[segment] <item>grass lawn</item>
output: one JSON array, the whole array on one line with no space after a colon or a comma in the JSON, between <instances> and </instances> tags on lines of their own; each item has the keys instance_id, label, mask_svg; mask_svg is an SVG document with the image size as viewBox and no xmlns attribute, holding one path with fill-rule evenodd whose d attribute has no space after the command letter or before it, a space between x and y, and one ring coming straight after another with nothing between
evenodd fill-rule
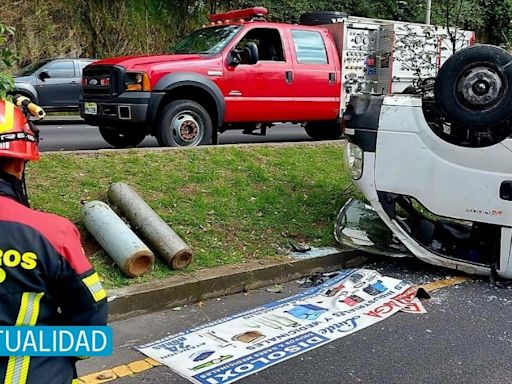
<instances>
[{"instance_id":1,"label":"grass lawn","mask_svg":"<svg viewBox=\"0 0 512 384\"><path fill-rule=\"evenodd\" d=\"M123 181L132 186L147 202L195 251L194 263L184 271L174 272L158 260L153 271L145 276L135 279L126 278L103 251L91 252L90 257L105 283L110 288L199 269L240 262L253 259L279 257L289 248L289 241L305 240L313 245L334 245L333 224L337 213L347 198L342 193L351 181L344 171L342 161L343 150L342 143L316 145L224 147L215 147L180 150L156 151L130 151L81 154L43 154L42 161L29 165L27 177L31 202L33 207L67 216L82 229L89 251L93 243L81 223L81 201L98 200L106 201L106 194L110 182Z\"/></svg>"}]
</instances>

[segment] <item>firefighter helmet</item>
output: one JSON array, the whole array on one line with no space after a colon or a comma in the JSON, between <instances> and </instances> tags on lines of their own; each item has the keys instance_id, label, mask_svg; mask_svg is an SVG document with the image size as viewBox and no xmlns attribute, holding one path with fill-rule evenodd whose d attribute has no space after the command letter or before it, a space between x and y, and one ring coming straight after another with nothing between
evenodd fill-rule
<instances>
[{"instance_id":1,"label":"firefighter helmet","mask_svg":"<svg viewBox=\"0 0 512 384\"><path fill-rule=\"evenodd\" d=\"M22 111L11 102L6 100L0 100L0 157L8 157L36 161L40 158L38 147L38 141L37 134L31 128L26 117Z\"/></svg>"}]
</instances>

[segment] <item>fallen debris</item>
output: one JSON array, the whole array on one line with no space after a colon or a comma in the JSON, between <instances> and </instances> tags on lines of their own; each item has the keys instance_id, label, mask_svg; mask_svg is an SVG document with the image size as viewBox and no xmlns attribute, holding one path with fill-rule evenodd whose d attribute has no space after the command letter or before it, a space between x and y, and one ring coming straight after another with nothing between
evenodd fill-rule
<instances>
[{"instance_id":1,"label":"fallen debris","mask_svg":"<svg viewBox=\"0 0 512 384\"><path fill-rule=\"evenodd\" d=\"M125 274L131 277L135 277L140 276L151 270L154 264L154 254L136 235L108 205L100 201L92 201L84 204L82 210L83 222L87 229Z\"/></svg>"},{"instance_id":2,"label":"fallen debris","mask_svg":"<svg viewBox=\"0 0 512 384\"><path fill-rule=\"evenodd\" d=\"M331 247L324 247L318 248L314 247L310 247L308 251L298 251L292 252L290 256L295 259L307 259L327 256L339 253L341 252L339 249Z\"/></svg>"},{"instance_id":3,"label":"fallen debris","mask_svg":"<svg viewBox=\"0 0 512 384\"><path fill-rule=\"evenodd\" d=\"M118 182L111 185L108 191L108 198L118 207L145 239L158 255L162 257L171 268L176 269L181 269L187 267L192 261L193 257L193 253L189 246L173 231L129 185Z\"/></svg>"},{"instance_id":4,"label":"fallen debris","mask_svg":"<svg viewBox=\"0 0 512 384\"><path fill-rule=\"evenodd\" d=\"M281 293L283 290L283 285L277 284L271 287L267 288L266 287L266 291L274 293Z\"/></svg>"},{"instance_id":5,"label":"fallen debris","mask_svg":"<svg viewBox=\"0 0 512 384\"><path fill-rule=\"evenodd\" d=\"M96 377L97 380L107 380L115 378L113 377L115 376L111 373L107 372L103 373L102 373L97 376Z\"/></svg>"},{"instance_id":6,"label":"fallen debris","mask_svg":"<svg viewBox=\"0 0 512 384\"><path fill-rule=\"evenodd\" d=\"M193 383L218 383L229 384L257 372L375 324L402 310L411 313L424 313L425 309L416 296L417 289L400 280L380 275L377 271L364 269L352 269L333 274L331 280L322 274L310 280L317 282L322 278L327 280L320 284L293 296L238 314L138 347L141 352L170 368ZM177 349L176 345L186 345L186 349Z\"/></svg>"},{"instance_id":7,"label":"fallen debris","mask_svg":"<svg viewBox=\"0 0 512 384\"><path fill-rule=\"evenodd\" d=\"M295 243L291 241L290 240L290 245L292 249L294 252L303 253L307 252L311 250L311 248L309 245L309 244L302 242Z\"/></svg>"},{"instance_id":8,"label":"fallen debris","mask_svg":"<svg viewBox=\"0 0 512 384\"><path fill-rule=\"evenodd\" d=\"M298 282L302 288L307 288L315 286L322 284L328 280L337 276L340 273L324 273L318 272L320 273L315 273L300 280Z\"/></svg>"}]
</instances>

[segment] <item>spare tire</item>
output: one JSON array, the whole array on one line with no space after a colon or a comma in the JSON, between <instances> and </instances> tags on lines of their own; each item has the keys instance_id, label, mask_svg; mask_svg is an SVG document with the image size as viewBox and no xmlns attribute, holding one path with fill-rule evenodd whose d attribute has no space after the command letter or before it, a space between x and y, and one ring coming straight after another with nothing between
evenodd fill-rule
<instances>
[{"instance_id":1,"label":"spare tire","mask_svg":"<svg viewBox=\"0 0 512 384\"><path fill-rule=\"evenodd\" d=\"M436 101L442 113L452 122L471 128L477 128L483 126L493 126L503 122L512 116L512 56L506 51L495 46L487 45L479 45L458 51L446 61L441 68L435 82L434 90Z\"/></svg>"},{"instance_id":2,"label":"spare tire","mask_svg":"<svg viewBox=\"0 0 512 384\"><path fill-rule=\"evenodd\" d=\"M299 23L303 25L313 26L318 25L331 24L339 22L339 19L347 18L348 14L343 12L331 11L321 11L317 12L313 12L301 14L299 18Z\"/></svg>"}]
</instances>

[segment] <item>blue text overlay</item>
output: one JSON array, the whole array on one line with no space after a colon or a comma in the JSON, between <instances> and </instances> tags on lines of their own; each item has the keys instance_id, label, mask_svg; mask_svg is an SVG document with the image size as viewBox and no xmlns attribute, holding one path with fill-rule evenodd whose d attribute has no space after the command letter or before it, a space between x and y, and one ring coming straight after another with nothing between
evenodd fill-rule
<instances>
[{"instance_id":1,"label":"blue text overlay","mask_svg":"<svg viewBox=\"0 0 512 384\"><path fill-rule=\"evenodd\" d=\"M65 327L47 326L11 326L9 327L0 327L0 356L108 356L112 354L113 348L113 339L111 326L69 326Z\"/></svg>"}]
</instances>

